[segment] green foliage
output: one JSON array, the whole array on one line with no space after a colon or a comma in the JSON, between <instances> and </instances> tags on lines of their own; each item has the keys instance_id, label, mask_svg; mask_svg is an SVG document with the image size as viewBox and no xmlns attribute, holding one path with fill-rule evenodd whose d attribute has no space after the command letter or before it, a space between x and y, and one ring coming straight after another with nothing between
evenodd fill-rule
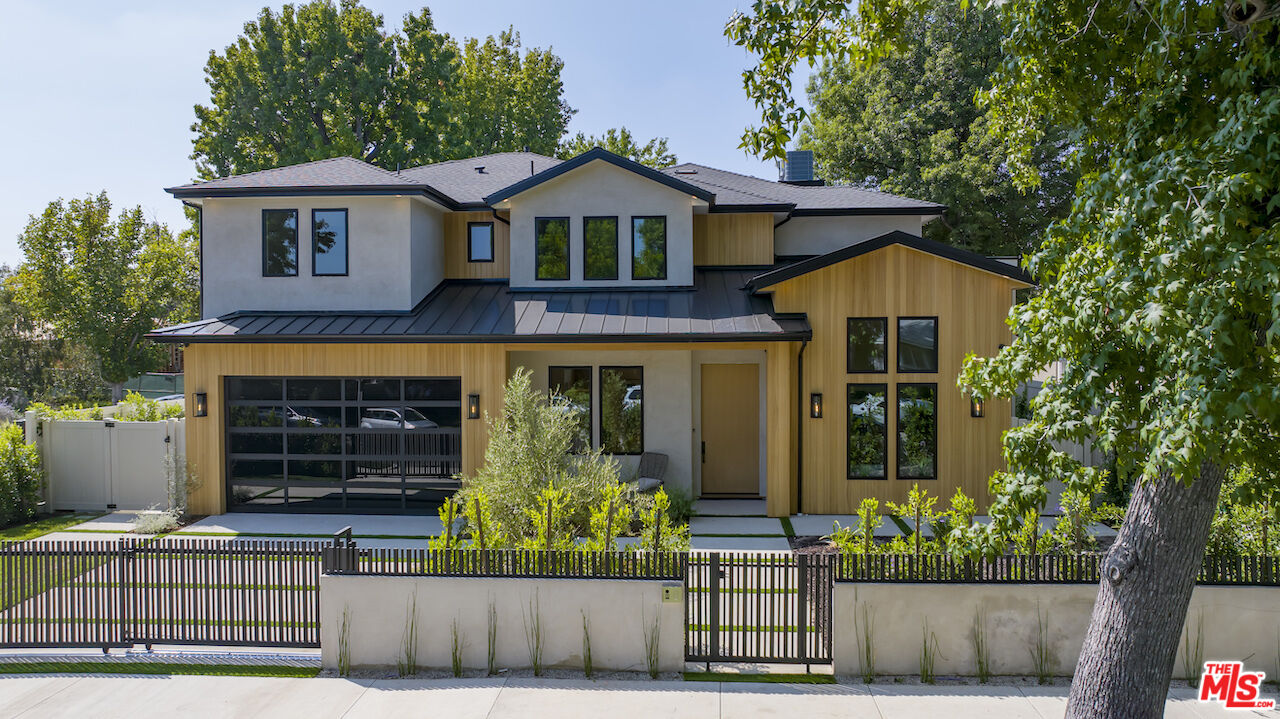
<instances>
[{"instance_id":1,"label":"green foliage","mask_svg":"<svg viewBox=\"0 0 1280 719\"><path fill-rule=\"evenodd\" d=\"M890 502L886 503L887 508L892 512L904 518L910 518L914 520L914 530L911 536L911 550L918 556L922 553L930 550L934 545L932 541L924 537L923 531L926 526L932 527L937 521L938 515L934 509L938 498L929 496L927 489L921 489L918 483L913 483L913 487L908 493L908 501L901 504Z\"/></svg>"},{"instance_id":2,"label":"green foliage","mask_svg":"<svg viewBox=\"0 0 1280 719\"><path fill-rule=\"evenodd\" d=\"M688 524L694 513L695 501L690 492L680 487L663 487L668 500L668 514L672 522L679 524Z\"/></svg>"},{"instance_id":3,"label":"green foliage","mask_svg":"<svg viewBox=\"0 0 1280 719\"><path fill-rule=\"evenodd\" d=\"M798 146L814 151L816 164L825 179L933 201L950 208L940 219L924 226L925 236L985 254L1021 255L1033 249L1046 226L1067 212L1076 177L1066 166L1067 141L1061 128L1045 133L1031 153L1042 183L1032 192L1020 192L1009 179L1007 144L989 131L994 108L980 106L975 96L991 87L991 76L1004 60L998 12L981 6L962 9L959 3L940 3L933 12L916 16L903 27L906 43L872 65L849 59L824 63L807 85L811 110L799 131Z\"/></svg>"},{"instance_id":4,"label":"green foliage","mask_svg":"<svg viewBox=\"0 0 1280 719\"><path fill-rule=\"evenodd\" d=\"M160 402L147 398L136 392L127 391L116 412L111 416L112 420L146 422L182 418L186 410L181 403ZM101 420L105 418L104 406L96 405L85 407L80 405L55 408L40 402L35 402L28 407L28 411L35 411L39 417L57 420Z\"/></svg>"},{"instance_id":5,"label":"green foliage","mask_svg":"<svg viewBox=\"0 0 1280 719\"><path fill-rule=\"evenodd\" d=\"M858 511L859 520L856 527L841 527L838 522L834 523L833 532L829 538L842 554L873 554L876 550L876 544L874 540L874 532L884 521L879 512L879 503L877 499L865 496L860 503Z\"/></svg>"},{"instance_id":6,"label":"green foliage","mask_svg":"<svg viewBox=\"0 0 1280 719\"><path fill-rule=\"evenodd\" d=\"M1215 558L1230 558L1253 555L1280 555L1280 519L1277 515L1278 506L1273 485L1260 481L1252 467L1242 467L1228 474L1211 527L1206 552L1207 556Z\"/></svg>"},{"instance_id":7,"label":"green foliage","mask_svg":"<svg viewBox=\"0 0 1280 719\"><path fill-rule=\"evenodd\" d=\"M649 551L688 551L690 544L689 528L687 524L676 524L670 518L670 501L664 489L660 489L652 495L652 505L647 508L642 508L637 512L642 520L639 544L629 545L629 549L635 549Z\"/></svg>"},{"instance_id":8,"label":"green foliage","mask_svg":"<svg viewBox=\"0 0 1280 719\"><path fill-rule=\"evenodd\" d=\"M668 150L668 138L653 138L643 145L637 143L628 129L624 127L610 128L601 136L587 135L581 132L563 141L556 151L556 158L569 159L597 147L653 168L660 169L676 165L678 161L676 155Z\"/></svg>"},{"instance_id":9,"label":"green foliage","mask_svg":"<svg viewBox=\"0 0 1280 719\"><path fill-rule=\"evenodd\" d=\"M629 496L630 490L619 484L606 489L599 505L591 509L590 524L590 531L580 548L590 551L617 551L616 539L628 531L631 525L633 511Z\"/></svg>"},{"instance_id":10,"label":"green foliage","mask_svg":"<svg viewBox=\"0 0 1280 719\"><path fill-rule=\"evenodd\" d=\"M0 425L0 526L7 526L29 520L34 517L41 498L44 482L43 468L37 448L26 443L24 429L14 424Z\"/></svg>"},{"instance_id":11,"label":"green foliage","mask_svg":"<svg viewBox=\"0 0 1280 719\"><path fill-rule=\"evenodd\" d=\"M195 106L193 158L201 177L221 176L340 156L355 157L390 169L494 152L528 149L545 154L553 154L573 112L562 100L561 60L548 50L530 49L522 55L519 34L509 29L496 37L459 43L436 29L429 8L405 16L399 32L386 32L382 16L353 0L317 0L300 5L285 4L278 13L266 7L244 27L244 33L221 53L211 52L204 71L211 92L208 104Z\"/></svg>"},{"instance_id":12,"label":"green foliage","mask_svg":"<svg viewBox=\"0 0 1280 719\"><path fill-rule=\"evenodd\" d=\"M163 360L163 352L143 336L158 326L192 319L198 291L198 261L195 243L186 234L174 238L165 225L145 221L141 207L123 211L113 223L109 198L103 193L93 198L52 201L39 216L32 216L18 240L26 259L9 283L16 301L29 310L31 316L63 339L93 352L103 379L118 386L128 378L159 367Z\"/></svg>"}]
</instances>

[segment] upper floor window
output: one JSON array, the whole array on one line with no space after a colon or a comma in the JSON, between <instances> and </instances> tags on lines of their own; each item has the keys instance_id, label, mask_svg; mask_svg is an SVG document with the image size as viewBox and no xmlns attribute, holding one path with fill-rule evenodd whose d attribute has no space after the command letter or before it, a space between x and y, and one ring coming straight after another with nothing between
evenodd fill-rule
<instances>
[{"instance_id":1,"label":"upper floor window","mask_svg":"<svg viewBox=\"0 0 1280 719\"><path fill-rule=\"evenodd\" d=\"M667 236L665 215L650 217L633 217L632 256L632 280L662 280L667 278L667 265L666 244Z\"/></svg>"},{"instance_id":2,"label":"upper floor window","mask_svg":"<svg viewBox=\"0 0 1280 719\"><path fill-rule=\"evenodd\" d=\"M269 277L297 276L298 270L298 210L289 210L269 209L262 212L263 261L263 275Z\"/></svg>"},{"instance_id":3,"label":"upper floor window","mask_svg":"<svg viewBox=\"0 0 1280 719\"><path fill-rule=\"evenodd\" d=\"M536 280L568 280L570 276L569 271L569 218L565 217L555 218L535 218L535 236Z\"/></svg>"},{"instance_id":4,"label":"upper floor window","mask_svg":"<svg viewBox=\"0 0 1280 719\"><path fill-rule=\"evenodd\" d=\"M886 373L887 345L887 318L847 318L847 373Z\"/></svg>"},{"instance_id":5,"label":"upper floor window","mask_svg":"<svg viewBox=\"0 0 1280 719\"><path fill-rule=\"evenodd\" d=\"M583 217L583 236L584 280L618 280L618 217Z\"/></svg>"},{"instance_id":6,"label":"upper floor window","mask_svg":"<svg viewBox=\"0 0 1280 719\"><path fill-rule=\"evenodd\" d=\"M313 249L313 275L346 275L348 271L348 221L346 209L318 209L312 211Z\"/></svg>"},{"instance_id":7,"label":"upper floor window","mask_svg":"<svg viewBox=\"0 0 1280 719\"><path fill-rule=\"evenodd\" d=\"M897 368L900 373L938 373L937 317L903 317L898 319L898 335Z\"/></svg>"},{"instance_id":8,"label":"upper floor window","mask_svg":"<svg viewBox=\"0 0 1280 719\"><path fill-rule=\"evenodd\" d=\"M468 248L468 262L494 262L494 222L469 222L467 226Z\"/></svg>"}]
</instances>

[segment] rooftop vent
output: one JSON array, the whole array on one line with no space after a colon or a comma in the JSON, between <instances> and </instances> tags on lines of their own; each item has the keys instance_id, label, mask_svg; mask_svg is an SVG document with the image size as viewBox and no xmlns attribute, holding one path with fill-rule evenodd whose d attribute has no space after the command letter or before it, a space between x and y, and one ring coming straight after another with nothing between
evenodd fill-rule
<instances>
[{"instance_id":1,"label":"rooftop vent","mask_svg":"<svg viewBox=\"0 0 1280 719\"><path fill-rule=\"evenodd\" d=\"M679 175L692 175L697 174L697 170L692 168L687 168L683 169L676 169L674 172Z\"/></svg>"},{"instance_id":2,"label":"rooftop vent","mask_svg":"<svg viewBox=\"0 0 1280 719\"><path fill-rule=\"evenodd\" d=\"M805 186L819 186L825 184L823 180L814 178L814 164L812 151L804 150L787 151L785 160L779 162L779 180L784 183Z\"/></svg>"},{"instance_id":3,"label":"rooftop vent","mask_svg":"<svg viewBox=\"0 0 1280 719\"><path fill-rule=\"evenodd\" d=\"M477 173L480 174L486 174L485 170L485 166L475 166L474 168Z\"/></svg>"}]
</instances>

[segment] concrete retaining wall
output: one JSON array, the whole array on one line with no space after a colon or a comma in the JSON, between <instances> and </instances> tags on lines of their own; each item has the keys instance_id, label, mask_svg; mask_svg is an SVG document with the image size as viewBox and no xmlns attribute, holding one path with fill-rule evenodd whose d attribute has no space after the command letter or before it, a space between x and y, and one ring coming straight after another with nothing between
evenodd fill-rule
<instances>
[{"instance_id":1,"label":"concrete retaining wall","mask_svg":"<svg viewBox=\"0 0 1280 719\"><path fill-rule=\"evenodd\" d=\"M681 583L649 580L579 579L530 579L357 576L325 575L320 581L322 666L336 668L343 611L348 613L351 666L359 668L395 667L401 654L408 613L416 590L418 625L418 666L445 670L451 668L452 624L456 619L466 668L487 668L489 610L492 605L497 617L496 665L500 668L526 668L531 665L526 634L532 603L540 616L543 638L542 662L546 667L582 667L583 613L589 619L593 664L598 670L647 670L644 630L657 618L661 671L681 671L684 661ZM663 586L675 587L674 601L663 602Z\"/></svg>"},{"instance_id":2,"label":"concrete retaining wall","mask_svg":"<svg viewBox=\"0 0 1280 719\"><path fill-rule=\"evenodd\" d=\"M1046 620L1045 632L1057 675L1072 675L1091 616L1098 587L1090 585L909 584L905 583L837 583L834 590L833 625L835 673L850 676L861 673L861 646L865 607L872 626L876 673L918 675L926 617L929 633L937 638L936 674L973 676L977 671L972 630L980 610L984 613L992 674L1035 675L1032 652L1041 634L1037 616ZM1280 588L1199 586L1194 591L1181 646L1190 631L1193 645L1203 617L1203 659L1235 659L1272 674L1280 661ZM1174 668L1176 677L1184 673L1181 653Z\"/></svg>"}]
</instances>

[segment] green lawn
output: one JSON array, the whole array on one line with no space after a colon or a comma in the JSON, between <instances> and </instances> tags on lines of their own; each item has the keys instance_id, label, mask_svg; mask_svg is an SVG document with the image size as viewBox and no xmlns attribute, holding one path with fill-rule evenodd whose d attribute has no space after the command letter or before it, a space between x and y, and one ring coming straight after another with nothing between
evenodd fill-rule
<instances>
[{"instance_id":1,"label":"green lawn","mask_svg":"<svg viewBox=\"0 0 1280 719\"><path fill-rule=\"evenodd\" d=\"M41 661L43 662L0 663L0 674L61 673L109 674L252 676L265 677L296 677L307 678L314 677L320 672L318 668L308 667L259 665L135 663L81 662L70 661L57 662Z\"/></svg>"},{"instance_id":2,"label":"green lawn","mask_svg":"<svg viewBox=\"0 0 1280 719\"><path fill-rule=\"evenodd\" d=\"M30 522L13 526L0 530L0 541L22 541L31 539L51 533L56 532L97 517L103 516L103 513L77 513L73 514L57 514L46 516Z\"/></svg>"}]
</instances>

